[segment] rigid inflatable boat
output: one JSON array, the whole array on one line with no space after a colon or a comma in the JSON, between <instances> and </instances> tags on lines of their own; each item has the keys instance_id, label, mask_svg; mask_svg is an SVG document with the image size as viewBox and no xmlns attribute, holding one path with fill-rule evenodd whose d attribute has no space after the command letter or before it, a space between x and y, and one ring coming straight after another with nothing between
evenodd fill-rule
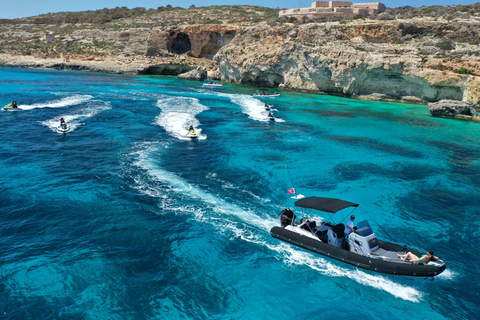
<instances>
[{"instance_id":1,"label":"rigid inflatable boat","mask_svg":"<svg viewBox=\"0 0 480 320\"><path fill-rule=\"evenodd\" d=\"M351 207L358 207L358 204L338 199L317 197L307 197L295 202L295 206L301 209L304 215L299 223L293 210L287 209L283 210L280 215L281 226L275 226L270 230L271 236L334 259L365 269L381 273L397 275L425 277L434 277L446 270L446 265L442 260L432 257L428 263L424 264L413 263L408 260L403 260L397 255L411 252L419 257L423 254L419 251L406 246L384 241L377 239L367 220L359 222L355 231L351 233L345 242L344 224L335 224L319 219L310 219L306 213L307 208L329 213L330 217L340 210Z\"/></svg>"}]
</instances>

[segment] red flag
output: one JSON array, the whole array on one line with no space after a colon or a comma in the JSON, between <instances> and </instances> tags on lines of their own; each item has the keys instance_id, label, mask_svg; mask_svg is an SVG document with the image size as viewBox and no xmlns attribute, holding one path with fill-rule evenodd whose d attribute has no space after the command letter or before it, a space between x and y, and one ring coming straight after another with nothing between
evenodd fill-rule
<instances>
[{"instance_id":1,"label":"red flag","mask_svg":"<svg viewBox=\"0 0 480 320\"><path fill-rule=\"evenodd\" d=\"M295 193L295 189L293 188L292 188L288 190L288 194Z\"/></svg>"}]
</instances>

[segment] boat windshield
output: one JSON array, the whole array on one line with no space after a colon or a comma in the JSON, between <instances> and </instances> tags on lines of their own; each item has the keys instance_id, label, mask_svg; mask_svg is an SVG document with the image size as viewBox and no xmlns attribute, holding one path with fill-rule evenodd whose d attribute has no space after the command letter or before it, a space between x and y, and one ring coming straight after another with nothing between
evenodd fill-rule
<instances>
[{"instance_id":1,"label":"boat windshield","mask_svg":"<svg viewBox=\"0 0 480 320\"><path fill-rule=\"evenodd\" d=\"M365 220L358 223L357 224L357 230L354 232L361 236L365 237L370 235L374 233L373 232L367 220Z\"/></svg>"}]
</instances>

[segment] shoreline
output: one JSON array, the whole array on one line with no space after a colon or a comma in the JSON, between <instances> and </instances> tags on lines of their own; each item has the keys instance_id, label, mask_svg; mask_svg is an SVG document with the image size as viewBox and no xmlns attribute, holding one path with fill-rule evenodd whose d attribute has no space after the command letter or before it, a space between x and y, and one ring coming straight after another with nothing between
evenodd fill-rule
<instances>
[{"instance_id":1,"label":"shoreline","mask_svg":"<svg viewBox=\"0 0 480 320\"><path fill-rule=\"evenodd\" d=\"M174 73L176 72L156 73L148 72L152 67L165 66L174 69L181 69L186 66L177 62L173 59L165 59L141 57L137 57L128 59L124 58L103 57L89 58L85 60L54 58L41 58L29 56L14 56L6 54L0 54L0 67L23 68L27 69L56 70L86 71L100 73L104 73L134 75L150 74L155 75L173 75L184 74L184 72ZM394 102L403 103L427 105L428 102L414 97L403 97L398 99L384 94L376 93L368 95L351 95L335 93L331 93L298 88L280 88L283 90L296 92L337 96L356 99L360 100ZM181 77L187 80L199 81L198 79ZM189 66L188 70L193 70L199 67ZM265 87L265 85L259 84L259 86Z\"/></svg>"},{"instance_id":2,"label":"shoreline","mask_svg":"<svg viewBox=\"0 0 480 320\"><path fill-rule=\"evenodd\" d=\"M99 73L121 74L128 75L172 75L177 76L181 74L185 75L188 71L199 70L203 66L183 63L179 63L177 59L170 59L139 57L131 58L105 57L88 57L87 59L79 60L56 58L39 58L28 56L14 56L6 54L0 54L0 67L48 70L60 70L85 71ZM429 102L418 98L414 96L406 96L399 98L380 93L375 93L364 95L352 95L309 90L298 88L277 88L282 90L303 93L337 96L342 97L368 101L378 101L421 105L428 106ZM430 112L432 116L445 118L480 122L480 117L461 114L433 114ZM198 73L193 72L197 77L182 76L181 79L194 81L200 81L205 79L198 79ZM207 72L205 69L205 76ZM265 85L258 85L265 87Z\"/></svg>"}]
</instances>

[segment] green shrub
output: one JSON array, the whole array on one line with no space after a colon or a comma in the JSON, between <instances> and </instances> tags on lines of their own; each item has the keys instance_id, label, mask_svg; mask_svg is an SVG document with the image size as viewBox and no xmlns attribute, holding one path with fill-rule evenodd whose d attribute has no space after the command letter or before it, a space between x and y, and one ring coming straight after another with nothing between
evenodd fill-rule
<instances>
[{"instance_id":1,"label":"green shrub","mask_svg":"<svg viewBox=\"0 0 480 320\"><path fill-rule=\"evenodd\" d=\"M466 67L460 67L457 71L457 73L462 74L473 74L474 72L474 70L465 68Z\"/></svg>"},{"instance_id":2,"label":"green shrub","mask_svg":"<svg viewBox=\"0 0 480 320\"><path fill-rule=\"evenodd\" d=\"M443 50L450 50L454 49L455 46L453 41L448 39L444 39L442 40L436 44L436 48L437 47Z\"/></svg>"},{"instance_id":3,"label":"green shrub","mask_svg":"<svg viewBox=\"0 0 480 320\"><path fill-rule=\"evenodd\" d=\"M148 57L153 57L158 56L159 50L159 48L155 46L150 46L152 47L147 48L147 50L145 54Z\"/></svg>"}]
</instances>

